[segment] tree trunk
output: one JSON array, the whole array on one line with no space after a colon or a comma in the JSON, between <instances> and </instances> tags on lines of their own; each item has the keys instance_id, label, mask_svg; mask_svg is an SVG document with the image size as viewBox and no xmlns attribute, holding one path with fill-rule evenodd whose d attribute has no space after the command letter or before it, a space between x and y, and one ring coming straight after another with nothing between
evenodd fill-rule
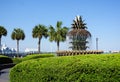
<instances>
[{"instance_id":1,"label":"tree trunk","mask_svg":"<svg viewBox=\"0 0 120 82\"><path fill-rule=\"evenodd\" d=\"M57 49L59 52L59 41L57 41Z\"/></svg>"},{"instance_id":2,"label":"tree trunk","mask_svg":"<svg viewBox=\"0 0 120 82\"><path fill-rule=\"evenodd\" d=\"M41 38L39 38L38 45L38 53L40 53L40 50Z\"/></svg>"},{"instance_id":3,"label":"tree trunk","mask_svg":"<svg viewBox=\"0 0 120 82\"><path fill-rule=\"evenodd\" d=\"M17 57L19 57L19 40L17 40Z\"/></svg>"}]
</instances>

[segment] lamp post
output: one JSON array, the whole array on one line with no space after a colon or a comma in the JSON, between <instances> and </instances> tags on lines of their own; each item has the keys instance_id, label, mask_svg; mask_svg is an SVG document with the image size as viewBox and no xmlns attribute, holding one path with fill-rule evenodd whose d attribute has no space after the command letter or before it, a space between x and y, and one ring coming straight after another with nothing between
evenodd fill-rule
<instances>
[{"instance_id":1,"label":"lamp post","mask_svg":"<svg viewBox=\"0 0 120 82\"><path fill-rule=\"evenodd\" d=\"M98 38L96 38L96 50L98 50Z\"/></svg>"}]
</instances>

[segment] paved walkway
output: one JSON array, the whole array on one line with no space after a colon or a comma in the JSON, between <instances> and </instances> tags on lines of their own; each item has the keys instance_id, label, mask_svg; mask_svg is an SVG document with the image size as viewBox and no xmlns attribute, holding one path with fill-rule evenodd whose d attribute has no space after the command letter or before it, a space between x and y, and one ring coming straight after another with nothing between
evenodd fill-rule
<instances>
[{"instance_id":1,"label":"paved walkway","mask_svg":"<svg viewBox=\"0 0 120 82\"><path fill-rule=\"evenodd\" d=\"M8 69L4 69L0 71L0 82L9 82L9 74L10 68L6 68Z\"/></svg>"}]
</instances>

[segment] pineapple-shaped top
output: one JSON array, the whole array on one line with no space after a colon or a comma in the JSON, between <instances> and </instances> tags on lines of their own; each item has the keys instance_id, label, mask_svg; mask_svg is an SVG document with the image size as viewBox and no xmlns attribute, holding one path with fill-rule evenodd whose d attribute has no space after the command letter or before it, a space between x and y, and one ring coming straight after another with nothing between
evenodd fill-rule
<instances>
[{"instance_id":1,"label":"pineapple-shaped top","mask_svg":"<svg viewBox=\"0 0 120 82\"><path fill-rule=\"evenodd\" d=\"M81 16L76 16L74 20L73 21L72 28L71 26L72 29L68 34L71 40L70 44L71 44L73 45L69 47L73 49L71 50L85 50L89 47L86 45L88 42L88 40L87 40L90 36L91 38L91 33L90 32L85 29L87 29L86 24L85 22L84 24L84 19L83 21Z\"/></svg>"},{"instance_id":2,"label":"pineapple-shaped top","mask_svg":"<svg viewBox=\"0 0 120 82\"><path fill-rule=\"evenodd\" d=\"M74 20L73 21L72 28L75 29L86 29L87 27L86 28L86 23L84 23L84 19L83 21L81 16L76 16Z\"/></svg>"}]
</instances>

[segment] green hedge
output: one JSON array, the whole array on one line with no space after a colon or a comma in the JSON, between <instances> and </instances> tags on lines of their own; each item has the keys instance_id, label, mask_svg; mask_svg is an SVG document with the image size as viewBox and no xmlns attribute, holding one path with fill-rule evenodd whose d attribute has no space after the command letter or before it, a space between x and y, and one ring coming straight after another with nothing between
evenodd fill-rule
<instances>
[{"instance_id":1,"label":"green hedge","mask_svg":"<svg viewBox=\"0 0 120 82\"><path fill-rule=\"evenodd\" d=\"M13 63L12 59L6 56L0 55L0 70L7 68L13 67L15 65L11 63Z\"/></svg>"},{"instance_id":2,"label":"green hedge","mask_svg":"<svg viewBox=\"0 0 120 82\"><path fill-rule=\"evenodd\" d=\"M50 57L54 57L54 55L52 54L34 54L30 55L25 56L27 57L19 58L13 58L13 62L17 64L23 61L34 59L43 58Z\"/></svg>"},{"instance_id":3,"label":"green hedge","mask_svg":"<svg viewBox=\"0 0 120 82\"><path fill-rule=\"evenodd\" d=\"M13 63L12 59L6 56L0 55L0 64L4 64Z\"/></svg>"},{"instance_id":4,"label":"green hedge","mask_svg":"<svg viewBox=\"0 0 120 82\"><path fill-rule=\"evenodd\" d=\"M46 58L42 59L30 60L17 64L16 66L11 69L10 74L10 81L13 82L120 82L120 54L115 54L113 55L92 55L78 56L60 57Z\"/></svg>"}]
</instances>

